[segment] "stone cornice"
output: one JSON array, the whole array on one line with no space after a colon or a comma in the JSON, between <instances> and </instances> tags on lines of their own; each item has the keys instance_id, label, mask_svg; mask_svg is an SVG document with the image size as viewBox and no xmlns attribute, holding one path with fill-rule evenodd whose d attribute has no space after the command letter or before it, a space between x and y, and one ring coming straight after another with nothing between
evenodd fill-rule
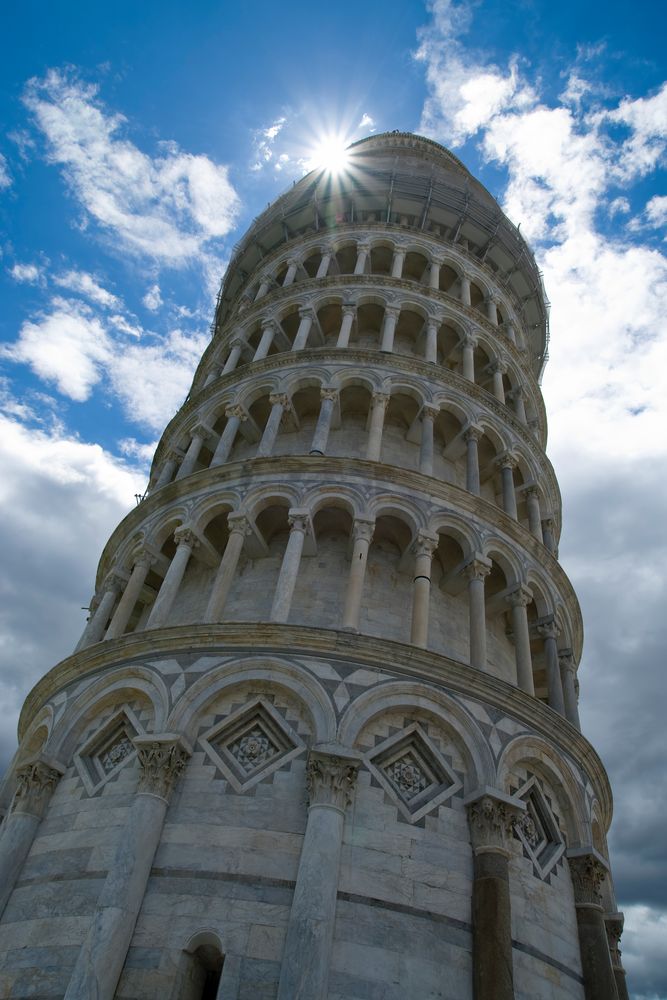
<instances>
[{"instance_id":1,"label":"stone cornice","mask_svg":"<svg viewBox=\"0 0 667 1000\"><path fill-rule=\"evenodd\" d=\"M466 698L475 699L499 709L542 735L580 763L590 778L599 797L605 826L611 822L612 796L604 766L591 744L561 716L536 699L507 682L440 654L399 642L336 630L301 626L250 622L246 623L192 625L145 631L98 643L70 656L51 669L29 693L24 703L18 725L19 741L44 703L64 687L98 671L107 670L121 662L174 655L178 651L226 655L237 652L248 654L309 655L354 661L393 674L434 683Z\"/></svg>"}]
</instances>

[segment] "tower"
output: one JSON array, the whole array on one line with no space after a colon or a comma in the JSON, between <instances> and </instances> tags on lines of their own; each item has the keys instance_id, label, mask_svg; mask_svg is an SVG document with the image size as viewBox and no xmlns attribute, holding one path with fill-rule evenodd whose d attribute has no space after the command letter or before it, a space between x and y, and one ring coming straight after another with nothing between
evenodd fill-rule
<instances>
[{"instance_id":1,"label":"tower","mask_svg":"<svg viewBox=\"0 0 667 1000\"><path fill-rule=\"evenodd\" d=\"M218 301L212 335L187 399L161 436L146 497L117 527L102 553L90 619L75 653L52 669L28 696L19 723L19 750L3 787L7 812L0 841L0 982L9 997L202 1000L387 998L626 998L618 947L623 918L616 910L605 848L612 799L602 763L579 730L576 674L583 640L577 598L556 557L561 515L559 488L545 453L546 419L538 382L547 351L547 305L534 258L517 230L457 158L434 142L408 134L388 133L353 144L344 174L310 173L260 215L235 249Z\"/></svg>"}]
</instances>

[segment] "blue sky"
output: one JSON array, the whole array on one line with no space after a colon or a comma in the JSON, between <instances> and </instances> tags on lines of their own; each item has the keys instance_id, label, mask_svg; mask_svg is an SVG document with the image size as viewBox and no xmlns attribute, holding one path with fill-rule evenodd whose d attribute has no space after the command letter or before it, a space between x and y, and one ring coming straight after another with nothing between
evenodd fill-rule
<instances>
[{"instance_id":1,"label":"blue sky","mask_svg":"<svg viewBox=\"0 0 667 1000\"><path fill-rule=\"evenodd\" d=\"M215 293L233 246L254 216L305 170L323 136L333 133L351 139L393 128L423 132L452 148L489 188L534 246L552 303L550 360L543 385L550 422L550 453L565 497L561 559L582 600L587 636L580 674L583 727L607 762L617 802L611 845L619 898L627 917L624 954L636 998L667 998L663 953L667 924L667 878L664 710L667 406L665 143L667 139L663 4L447 2L283 3L135 2L57 4L25 1L5 12L0 67L0 388L1 538L0 747L5 758L13 751L17 713L27 690L48 667L70 651L81 629L102 543L144 485L155 440L186 393L194 366L207 341Z\"/></svg>"}]
</instances>

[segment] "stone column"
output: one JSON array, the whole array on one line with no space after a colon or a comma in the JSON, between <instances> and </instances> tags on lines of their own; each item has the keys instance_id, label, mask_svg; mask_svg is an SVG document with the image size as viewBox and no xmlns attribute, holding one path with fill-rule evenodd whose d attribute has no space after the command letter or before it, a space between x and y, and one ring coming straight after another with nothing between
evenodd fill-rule
<instances>
[{"instance_id":1,"label":"stone column","mask_svg":"<svg viewBox=\"0 0 667 1000\"><path fill-rule=\"evenodd\" d=\"M30 850L36 833L54 790L65 769L58 763L40 754L19 767L16 772L16 790L7 816L4 821L0 835L0 917L4 911Z\"/></svg>"},{"instance_id":2,"label":"stone column","mask_svg":"<svg viewBox=\"0 0 667 1000\"><path fill-rule=\"evenodd\" d=\"M310 449L310 454L321 455L325 454L333 415L336 402L338 398L338 391L331 388L321 389L321 403L320 410Z\"/></svg>"},{"instance_id":3,"label":"stone column","mask_svg":"<svg viewBox=\"0 0 667 1000\"><path fill-rule=\"evenodd\" d=\"M474 383L475 379L474 364L474 349L477 343L476 338L470 335L465 335L461 342L462 350L462 356L463 376L470 381Z\"/></svg>"},{"instance_id":4,"label":"stone column","mask_svg":"<svg viewBox=\"0 0 667 1000\"><path fill-rule=\"evenodd\" d=\"M257 361L261 360L267 356L274 339L276 331L275 321L269 320L262 323L262 335L259 342L253 357L253 361Z\"/></svg>"},{"instance_id":5,"label":"stone column","mask_svg":"<svg viewBox=\"0 0 667 1000\"><path fill-rule=\"evenodd\" d=\"M503 503L503 511L515 520L517 519L517 507L513 473L514 468L518 465L517 460L513 455L507 453L499 457L498 462L501 472L502 491Z\"/></svg>"},{"instance_id":6,"label":"stone column","mask_svg":"<svg viewBox=\"0 0 667 1000\"><path fill-rule=\"evenodd\" d=\"M106 633L105 640L119 638L124 633L133 611L137 600L142 589L149 571L155 560L152 554L142 548L136 555L132 571L117 606Z\"/></svg>"},{"instance_id":7,"label":"stone column","mask_svg":"<svg viewBox=\"0 0 667 1000\"><path fill-rule=\"evenodd\" d=\"M430 262L429 275L429 287L435 290L439 290L440 280L440 272L443 261L437 258L432 258Z\"/></svg>"},{"instance_id":8,"label":"stone column","mask_svg":"<svg viewBox=\"0 0 667 1000\"><path fill-rule=\"evenodd\" d=\"M289 397L285 394L270 394L269 401L272 407L271 411L267 420L263 434L257 450L257 457L266 457L271 456L284 412L290 407L290 402Z\"/></svg>"},{"instance_id":9,"label":"stone column","mask_svg":"<svg viewBox=\"0 0 667 1000\"><path fill-rule=\"evenodd\" d=\"M605 924L613 972L619 1000L629 1000L625 971L623 967L621 958L620 941L622 935L624 923L624 914L619 912L611 914L605 914Z\"/></svg>"},{"instance_id":10,"label":"stone column","mask_svg":"<svg viewBox=\"0 0 667 1000\"><path fill-rule=\"evenodd\" d=\"M542 528L543 540L545 545L552 555L556 556L556 547L554 529L554 522L553 518L549 517L542 520Z\"/></svg>"},{"instance_id":11,"label":"stone column","mask_svg":"<svg viewBox=\"0 0 667 1000\"><path fill-rule=\"evenodd\" d=\"M391 307L386 307L384 313L380 350L389 353L393 351L394 338L396 326L400 313L399 309Z\"/></svg>"},{"instance_id":12,"label":"stone column","mask_svg":"<svg viewBox=\"0 0 667 1000\"><path fill-rule=\"evenodd\" d=\"M242 421L247 420L248 416L242 406L238 404L227 406L225 412L227 422L221 435L215 450L209 467L213 468L225 463L228 459L234 444L239 427Z\"/></svg>"},{"instance_id":13,"label":"stone column","mask_svg":"<svg viewBox=\"0 0 667 1000\"><path fill-rule=\"evenodd\" d=\"M543 639L548 691L548 705L560 715L565 716L564 694L559 665L557 642L559 630L554 620L538 625L538 633Z\"/></svg>"},{"instance_id":14,"label":"stone column","mask_svg":"<svg viewBox=\"0 0 667 1000\"><path fill-rule=\"evenodd\" d=\"M356 758L343 752L325 752L314 748L309 755L307 770L309 808L284 950L277 1000L326 1000L335 916L345 811L351 801L360 761Z\"/></svg>"},{"instance_id":15,"label":"stone column","mask_svg":"<svg viewBox=\"0 0 667 1000\"><path fill-rule=\"evenodd\" d=\"M509 321L503 325L503 329L511 343L515 345L517 344L515 329L513 322Z\"/></svg>"},{"instance_id":16,"label":"stone column","mask_svg":"<svg viewBox=\"0 0 667 1000\"><path fill-rule=\"evenodd\" d=\"M204 383L204 387L206 387L221 376L221 369L219 365L216 365L209 371L205 379Z\"/></svg>"},{"instance_id":17,"label":"stone column","mask_svg":"<svg viewBox=\"0 0 667 1000\"><path fill-rule=\"evenodd\" d=\"M578 708L578 702L576 686L576 669L571 649L560 649L558 653L560 672L563 692L564 708L565 717L576 729L581 730Z\"/></svg>"},{"instance_id":18,"label":"stone column","mask_svg":"<svg viewBox=\"0 0 667 1000\"><path fill-rule=\"evenodd\" d=\"M305 537L309 530L309 516L307 511L294 508L289 511L288 522L291 528L283 558L274 596L270 617L270 622L284 622L288 620L294 590L296 584Z\"/></svg>"},{"instance_id":19,"label":"stone column","mask_svg":"<svg viewBox=\"0 0 667 1000\"><path fill-rule=\"evenodd\" d=\"M469 615L469 639L470 661L472 666L482 670L486 669L486 625L485 602L485 587L484 580L491 571L492 565L490 560L483 556L477 555L464 567L464 575L468 581Z\"/></svg>"},{"instance_id":20,"label":"stone column","mask_svg":"<svg viewBox=\"0 0 667 1000\"><path fill-rule=\"evenodd\" d=\"M162 467L160 474L156 483L156 489L168 484L172 481L180 456L173 450L167 451L166 459Z\"/></svg>"},{"instance_id":21,"label":"stone column","mask_svg":"<svg viewBox=\"0 0 667 1000\"><path fill-rule=\"evenodd\" d=\"M342 320L336 346L338 348L344 348L348 347L352 327L356 312L356 306L352 305L344 305L342 308Z\"/></svg>"},{"instance_id":22,"label":"stone column","mask_svg":"<svg viewBox=\"0 0 667 1000\"><path fill-rule=\"evenodd\" d=\"M152 608L146 625L147 629L159 628L166 625L193 550L200 544L193 530L183 525L174 532L174 537L177 547Z\"/></svg>"},{"instance_id":23,"label":"stone column","mask_svg":"<svg viewBox=\"0 0 667 1000\"><path fill-rule=\"evenodd\" d=\"M130 944L160 838L173 786L185 767L191 750L177 734L157 734L134 738L141 770L139 784L106 879L100 893L91 925L82 945L63 1000L82 1000L89 997L98 1000L113 1000Z\"/></svg>"},{"instance_id":24,"label":"stone column","mask_svg":"<svg viewBox=\"0 0 667 1000\"><path fill-rule=\"evenodd\" d=\"M358 631L362 596L369 548L375 525L375 521L368 519L360 518L355 520L353 528L353 546L343 614L342 628L347 630Z\"/></svg>"},{"instance_id":25,"label":"stone column","mask_svg":"<svg viewBox=\"0 0 667 1000\"><path fill-rule=\"evenodd\" d=\"M470 307L471 305L471 297L470 276L463 274L460 278L460 298L463 305Z\"/></svg>"},{"instance_id":26,"label":"stone column","mask_svg":"<svg viewBox=\"0 0 667 1000\"><path fill-rule=\"evenodd\" d=\"M375 392L372 396L372 404L367 444L366 459L372 461L379 461L380 459L384 418L386 408L390 398L389 394L379 393Z\"/></svg>"},{"instance_id":27,"label":"stone column","mask_svg":"<svg viewBox=\"0 0 667 1000\"><path fill-rule=\"evenodd\" d=\"M299 310L300 323L292 347L292 351L297 351L305 349L314 319L314 314L312 309L308 308L303 308Z\"/></svg>"},{"instance_id":28,"label":"stone column","mask_svg":"<svg viewBox=\"0 0 667 1000\"><path fill-rule=\"evenodd\" d=\"M254 300L257 301L264 297L268 292L271 286L271 279L267 276L263 276L260 280L260 284Z\"/></svg>"},{"instance_id":29,"label":"stone column","mask_svg":"<svg viewBox=\"0 0 667 1000\"><path fill-rule=\"evenodd\" d=\"M574 894L585 996L586 1000L618 1000L618 996L606 933L600 888L606 874L606 869L592 850L584 848L567 853Z\"/></svg>"},{"instance_id":30,"label":"stone column","mask_svg":"<svg viewBox=\"0 0 667 1000\"><path fill-rule=\"evenodd\" d=\"M505 404L505 394L504 390L503 375L507 372L505 367L501 362L497 362L492 365L493 387L493 396L502 403Z\"/></svg>"},{"instance_id":31,"label":"stone column","mask_svg":"<svg viewBox=\"0 0 667 1000\"><path fill-rule=\"evenodd\" d=\"M192 431L190 444L176 476L176 481L189 476L194 470L200 453L207 436L210 434L210 429L202 425L198 425Z\"/></svg>"},{"instance_id":32,"label":"stone column","mask_svg":"<svg viewBox=\"0 0 667 1000\"><path fill-rule=\"evenodd\" d=\"M488 794L484 794L467 802L469 824L473 855L472 921L473 929L473 1000L514 1000L511 924L511 907L509 881L509 857L513 823L520 814L520 807Z\"/></svg>"},{"instance_id":33,"label":"stone column","mask_svg":"<svg viewBox=\"0 0 667 1000\"><path fill-rule=\"evenodd\" d=\"M429 319L427 322L425 344L425 361L432 363L437 363L437 334L439 323L436 319Z\"/></svg>"},{"instance_id":34,"label":"stone column","mask_svg":"<svg viewBox=\"0 0 667 1000\"><path fill-rule=\"evenodd\" d=\"M244 340L236 337L231 344L231 349L222 369L222 375L226 375L230 372L235 370L241 357L243 349L246 345Z\"/></svg>"},{"instance_id":35,"label":"stone column","mask_svg":"<svg viewBox=\"0 0 667 1000\"><path fill-rule=\"evenodd\" d=\"M437 535L432 535L419 531L414 548L415 560L412 597L411 643L422 648L426 648L428 644L428 629L432 557L439 540Z\"/></svg>"},{"instance_id":36,"label":"stone column","mask_svg":"<svg viewBox=\"0 0 667 1000\"><path fill-rule=\"evenodd\" d=\"M292 258L288 260L288 267L283 282L282 287L287 287L294 282L300 262L298 258Z\"/></svg>"},{"instance_id":37,"label":"stone column","mask_svg":"<svg viewBox=\"0 0 667 1000\"><path fill-rule=\"evenodd\" d=\"M423 475L433 476L434 449L434 422L439 413L439 408L432 406L424 405L421 414L420 466L419 470Z\"/></svg>"},{"instance_id":38,"label":"stone column","mask_svg":"<svg viewBox=\"0 0 667 1000\"><path fill-rule=\"evenodd\" d=\"M354 275L360 275L364 274L367 260L370 249L370 245L367 243L360 243L357 246L357 258L354 270Z\"/></svg>"},{"instance_id":39,"label":"stone column","mask_svg":"<svg viewBox=\"0 0 667 1000\"><path fill-rule=\"evenodd\" d=\"M525 496L528 514L529 528L530 532L541 542L543 542L543 537L539 493L537 487L530 487L525 492Z\"/></svg>"},{"instance_id":40,"label":"stone column","mask_svg":"<svg viewBox=\"0 0 667 1000\"><path fill-rule=\"evenodd\" d=\"M511 607L512 628L514 639L518 687L530 695L534 695L534 686L528 622L526 609L533 597L532 592L526 587L520 584L515 591L508 595L507 600Z\"/></svg>"},{"instance_id":41,"label":"stone column","mask_svg":"<svg viewBox=\"0 0 667 1000\"><path fill-rule=\"evenodd\" d=\"M498 326L497 300L491 297L489 297L486 304L487 306L487 317L494 326Z\"/></svg>"},{"instance_id":42,"label":"stone column","mask_svg":"<svg viewBox=\"0 0 667 1000\"><path fill-rule=\"evenodd\" d=\"M327 277L332 256L332 251L328 250L322 254L321 260L316 273L316 279L321 279Z\"/></svg>"},{"instance_id":43,"label":"stone column","mask_svg":"<svg viewBox=\"0 0 667 1000\"><path fill-rule=\"evenodd\" d=\"M512 396L515 414L520 421L525 425L527 424L527 420L523 390L521 386L519 386L513 391Z\"/></svg>"},{"instance_id":44,"label":"stone column","mask_svg":"<svg viewBox=\"0 0 667 1000\"><path fill-rule=\"evenodd\" d=\"M469 492L479 496L481 491L480 482L478 447L478 443L482 436L482 429L475 426L470 426L466 431L464 435L467 450L466 455L466 488Z\"/></svg>"},{"instance_id":45,"label":"stone column","mask_svg":"<svg viewBox=\"0 0 667 1000\"><path fill-rule=\"evenodd\" d=\"M396 249L393 255L391 269L391 277L399 280L402 276L403 269L406 253L404 249Z\"/></svg>"},{"instance_id":46,"label":"stone column","mask_svg":"<svg viewBox=\"0 0 667 1000\"><path fill-rule=\"evenodd\" d=\"M112 571L105 579L101 599L93 611L91 606L91 614L80 640L75 648L75 652L91 645L101 640L106 626L124 582L124 578Z\"/></svg>"},{"instance_id":47,"label":"stone column","mask_svg":"<svg viewBox=\"0 0 667 1000\"><path fill-rule=\"evenodd\" d=\"M222 621L222 615L234 578L239 558L242 551L245 538L251 534L251 527L245 515L239 512L232 512L228 516L229 533L227 543L218 569L215 578L203 619L204 622L214 623Z\"/></svg>"}]
</instances>

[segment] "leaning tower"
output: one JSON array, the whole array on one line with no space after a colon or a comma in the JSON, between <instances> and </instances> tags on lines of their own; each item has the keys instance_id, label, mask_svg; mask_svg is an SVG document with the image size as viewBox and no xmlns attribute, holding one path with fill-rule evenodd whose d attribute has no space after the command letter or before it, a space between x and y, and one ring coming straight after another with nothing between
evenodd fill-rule
<instances>
[{"instance_id":1,"label":"leaning tower","mask_svg":"<svg viewBox=\"0 0 667 1000\"><path fill-rule=\"evenodd\" d=\"M210 340L185 403L161 435L146 496L117 527L102 553L90 618L75 653L49 671L28 696L19 723L19 749L4 786L5 816L0 844L0 996L105 1000L436 1000L626 1000L618 943L622 926L609 876L606 839L613 804L600 758L579 731L576 688L583 629L575 593L557 559L562 501L546 452L546 420L538 380L547 356L547 302L533 256L516 228L458 159L432 140L391 132L353 144L344 174L310 173L260 215L235 249L221 289Z\"/></svg>"}]
</instances>

